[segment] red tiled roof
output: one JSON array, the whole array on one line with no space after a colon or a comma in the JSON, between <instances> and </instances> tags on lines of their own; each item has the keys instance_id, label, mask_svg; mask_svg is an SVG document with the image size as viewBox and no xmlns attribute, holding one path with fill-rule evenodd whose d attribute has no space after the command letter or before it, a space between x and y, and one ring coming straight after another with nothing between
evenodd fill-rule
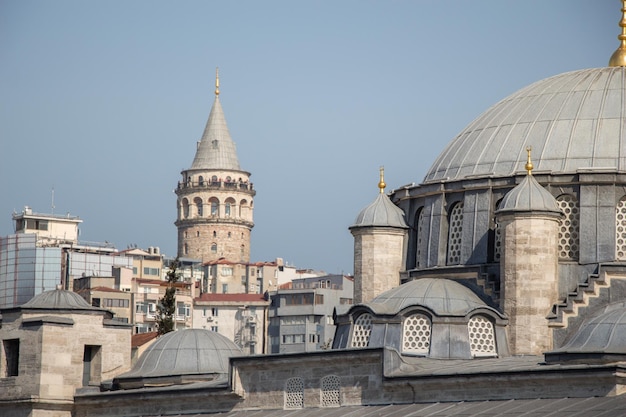
<instances>
[{"instance_id":1,"label":"red tiled roof","mask_svg":"<svg viewBox=\"0 0 626 417\"><path fill-rule=\"evenodd\" d=\"M131 341L131 347L137 347L143 345L157 337L158 333L156 332L149 332L147 333L141 333L133 335L132 334Z\"/></svg>"},{"instance_id":2,"label":"red tiled roof","mask_svg":"<svg viewBox=\"0 0 626 417\"><path fill-rule=\"evenodd\" d=\"M237 293L226 294L204 293L199 297L194 300L199 301L216 301L247 302L263 302L267 301L264 296L265 295L259 294Z\"/></svg>"}]
</instances>

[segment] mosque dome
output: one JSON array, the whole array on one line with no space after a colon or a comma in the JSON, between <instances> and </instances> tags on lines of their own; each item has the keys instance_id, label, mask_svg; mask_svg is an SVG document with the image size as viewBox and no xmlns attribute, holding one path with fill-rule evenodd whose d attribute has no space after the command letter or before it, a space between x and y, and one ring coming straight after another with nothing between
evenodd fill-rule
<instances>
[{"instance_id":1,"label":"mosque dome","mask_svg":"<svg viewBox=\"0 0 626 417\"><path fill-rule=\"evenodd\" d=\"M240 348L227 338L216 332L203 329L185 329L168 333L160 337L143 353L130 371L117 377L114 382L122 389L135 388L158 385L174 385L194 382L220 380L229 373L229 357L242 355Z\"/></svg>"},{"instance_id":2,"label":"mosque dome","mask_svg":"<svg viewBox=\"0 0 626 417\"><path fill-rule=\"evenodd\" d=\"M20 307L24 309L71 310L92 310L103 311L102 309L92 306L83 298L78 294L72 291L58 289L54 290L46 291L34 297L29 301Z\"/></svg>"},{"instance_id":3,"label":"mosque dome","mask_svg":"<svg viewBox=\"0 0 626 417\"><path fill-rule=\"evenodd\" d=\"M560 348L545 354L546 362L580 362L585 363L622 361L626 360L626 302L607 305L601 313L584 323L567 343Z\"/></svg>"},{"instance_id":4,"label":"mosque dome","mask_svg":"<svg viewBox=\"0 0 626 417\"><path fill-rule=\"evenodd\" d=\"M360 227L366 227L371 226L385 227L408 228L404 219L404 213L400 208L393 204L387 195L380 193L374 201L360 212L356 218L354 224L349 228Z\"/></svg>"},{"instance_id":5,"label":"mosque dome","mask_svg":"<svg viewBox=\"0 0 626 417\"><path fill-rule=\"evenodd\" d=\"M404 284L383 293L366 304L375 314L396 314L407 307L414 306L426 307L438 316L465 316L478 308L486 308L495 311L484 302L471 290L465 286L453 280L438 278L421 278Z\"/></svg>"},{"instance_id":6,"label":"mosque dome","mask_svg":"<svg viewBox=\"0 0 626 417\"><path fill-rule=\"evenodd\" d=\"M468 177L486 176L497 177L514 175L523 166L527 147L532 146L535 169L540 172L573 173L580 169L608 169L626 171L626 140L623 127L626 121L626 101L622 99L626 81L626 67L608 67L568 72L541 80L522 89L494 105L472 122L452 140L435 161L426 175L423 182L458 180Z\"/></svg>"},{"instance_id":7,"label":"mosque dome","mask_svg":"<svg viewBox=\"0 0 626 417\"><path fill-rule=\"evenodd\" d=\"M506 194L502 201L498 210L499 213L506 212L545 212L562 213L555 198L543 187L536 181L532 175L527 175L516 187Z\"/></svg>"}]
</instances>

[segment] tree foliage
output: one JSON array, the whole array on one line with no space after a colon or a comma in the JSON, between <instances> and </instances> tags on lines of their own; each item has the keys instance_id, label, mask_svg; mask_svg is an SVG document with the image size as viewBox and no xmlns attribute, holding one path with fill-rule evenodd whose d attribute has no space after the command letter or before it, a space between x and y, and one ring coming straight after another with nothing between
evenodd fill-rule
<instances>
[{"instance_id":1,"label":"tree foliage","mask_svg":"<svg viewBox=\"0 0 626 417\"><path fill-rule=\"evenodd\" d=\"M176 291L175 284L180 280L180 273L178 272L179 262L177 257L170 265L167 275L167 279L168 285L164 295L159 301L157 308L156 320L157 326L157 331L159 336L165 334L174 330L175 321L176 301L175 295Z\"/></svg>"}]
</instances>

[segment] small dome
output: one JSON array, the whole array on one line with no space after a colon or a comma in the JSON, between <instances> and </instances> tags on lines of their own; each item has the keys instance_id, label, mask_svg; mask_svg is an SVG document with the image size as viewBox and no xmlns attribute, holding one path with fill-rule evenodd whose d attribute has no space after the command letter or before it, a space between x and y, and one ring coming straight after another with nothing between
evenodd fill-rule
<instances>
[{"instance_id":1,"label":"small dome","mask_svg":"<svg viewBox=\"0 0 626 417\"><path fill-rule=\"evenodd\" d=\"M228 374L229 370L229 357L242 355L242 351L231 341L219 333L203 329L187 329L170 332L160 337L143 353L130 371L115 378L121 388L135 388L152 384L157 380L159 384L172 384L183 383L183 380L195 382L213 380Z\"/></svg>"},{"instance_id":2,"label":"small dome","mask_svg":"<svg viewBox=\"0 0 626 417\"><path fill-rule=\"evenodd\" d=\"M497 212L551 212L562 213L555 198L543 187L536 181L532 175L526 175L522 182L505 195Z\"/></svg>"},{"instance_id":3,"label":"small dome","mask_svg":"<svg viewBox=\"0 0 626 417\"><path fill-rule=\"evenodd\" d=\"M622 361L626 360L626 302L608 305L600 313L582 325L569 341L562 347L545 354L546 362L573 362L588 363Z\"/></svg>"},{"instance_id":4,"label":"small dome","mask_svg":"<svg viewBox=\"0 0 626 417\"><path fill-rule=\"evenodd\" d=\"M376 199L359 213L354 223L350 228L374 226L381 227L385 227L408 228L404 218L404 212L391 201L388 196L381 192Z\"/></svg>"},{"instance_id":5,"label":"small dome","mask_svg":"<svg viewBox=\"0 0 626 417\"><path fill-rule=\"evenodd\" d=\"M29 301L20 307L24 309L43 309L72 310L95 310L102 311L102 309L91 306L86 300L76 293L71 291L57 289L55 290L46 291L34 297Z\"/></svg>"},{"instance_id":6,"label":"small dome","mask_svg":"<svg viewBox=\"0 0 626 417\"><path fill-rule=\"evenodd\" d=\"M487 308L496 311L483 302L472 290L453 280L437 278L422 278L403 284L376 297L370 302L365 304L376 314L396 314L406 307L419 305L429 309L438 316L465 316L477 308Z\"/></svg>"}]
</instances>

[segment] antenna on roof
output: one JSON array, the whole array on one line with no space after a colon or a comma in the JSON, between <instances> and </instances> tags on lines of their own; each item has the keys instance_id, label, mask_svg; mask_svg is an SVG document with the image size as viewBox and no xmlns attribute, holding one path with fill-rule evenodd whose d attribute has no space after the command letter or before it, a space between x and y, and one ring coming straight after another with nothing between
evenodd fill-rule
<instances>
[{"instance_id":1,"label":"antenna on roof","mask_svg":"<svg viewBox=\"0 0 626 417\"><path fill-rule=\"evenodd\" d=\"M51 214L54 214L55 205L54 202L54 186L52 186L51 195Z\"/></svg>"}]
</instances>

